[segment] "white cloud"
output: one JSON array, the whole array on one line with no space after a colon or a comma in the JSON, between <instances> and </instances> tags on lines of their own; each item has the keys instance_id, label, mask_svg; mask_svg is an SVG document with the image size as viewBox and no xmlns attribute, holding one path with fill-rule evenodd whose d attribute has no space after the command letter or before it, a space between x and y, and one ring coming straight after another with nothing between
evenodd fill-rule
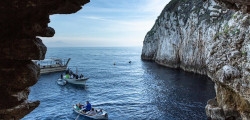
<instances>
[{"instance_id":1,"label":"white cloud","mask_svg":"<svg viewBox=\"0 0 250 120\"><path fill-rule=\"evenodd\" d=\"M109 0L105 1L106 5L99 5L95 6L94 2L98 2L103 3L103 0L97 0L93 2L92 0L93 4L89 4L83 8L84 9L76 14L74 14L70 17L64 16L56 16L52 17L52 22L51 26L56 28L57 33L55 37L51 39L45 39L44 41L46 45L51 46L61 45L70 46L104 46L102 45L111 46L141 46L145 37L146 33L150 30L158 16L170 0L143 0L131 1L123 0L119 1L113 0ZM57 21L54 24L53 21Z\"/></svg>"}]
</instances>

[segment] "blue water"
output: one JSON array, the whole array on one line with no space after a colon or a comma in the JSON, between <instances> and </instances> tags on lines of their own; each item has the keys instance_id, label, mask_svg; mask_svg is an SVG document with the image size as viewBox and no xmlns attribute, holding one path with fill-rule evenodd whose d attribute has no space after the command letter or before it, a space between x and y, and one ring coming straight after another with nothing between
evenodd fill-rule
<instances>
[{"instance_id":1,"label":"blue water","mask_svg":"<svg viewBox=\"0 0 250 120\"><path fill-rule=\"evenodd\" d=\"M59 120L63 119L68 120L75 120L77 114L72 111L72 105L80 102L82 103L89 100L93 106L105 109L109 114L109 119L112 120L167 120L199 120L206 119L205 111L205 107L207 100L215 97L213 82L205 76L203 76L174 69L166 68L158 65L152 62L144 61L140 60L141 48L137 47L138 48L129 47L131 48L48 48L46 57L72 58L69 65L74 70L74 66L78 66L79 72L90 78L87 82L85 86L77 86L71 85L61 86L57 85L56 80L60 77L60 73L56 73L44 75L41 76L37 84L32 87L29 97L30 100L41 100L41 105L22 120ZM88 118L80 117L78 120L85 120ZM132 60L132 65L127 62ZM112 65L116 61L116 66Z\"/></svg>"}]
</instances>

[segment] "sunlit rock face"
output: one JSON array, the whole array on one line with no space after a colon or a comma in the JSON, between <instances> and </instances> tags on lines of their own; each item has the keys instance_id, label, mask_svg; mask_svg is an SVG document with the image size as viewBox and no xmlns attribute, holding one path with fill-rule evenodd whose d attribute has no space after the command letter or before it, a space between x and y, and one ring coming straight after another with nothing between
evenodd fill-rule
<instances>
[{"instance_id":1,"label":"sunlit rock face","mask_svg":"<svg viewBox=\"0 0 250 120\"><path fill-rule=\"evenodd\" d=\"M152 60L162 65L174 68L181 68L184 70L207 75L215 82L216 98L210 100L206 107L206 111L208 118L216 120L217 119L237 119L250 120L250 33L250 15L239 11L237 12L223 7L213 0L172 0L166 7L156 21L155 25L153 27L147 34L143 44L142 59L147 60Z\"/></svg>"},{"instance_id":2,"label":"sunlit rock face","mask_svg":"<svg viewBox=\"0 0 250 120\"><path fill-rule=\"evenodd\" d=\"M89 0L0 0L0 27L1 25L0 34L0 96L0 119L8 120L11 119L20 119L33 110L38 106L40 102L38 101L33 102L28 100L29 91L29 87L36 83L40 74L40 68L30 60L40 60L44 59L47 49L39 37L53 37L55 33L54 29L48 26L49 21L50 23L49 15L56 14L69 14L74 13L81 9L83 5L89 2Z\"/></svg>"},{"instance_id":3,"label":"sunlit rock face","mask_svg":"<svg viewBox=\"0 0 250 120\"><path fill-rule=\"evenodd\" d=\"M250 13L250 0L214 0L217 2L226 7L230 9L241 10L243 12L245 12Z\"/></svg>"}]
</instances>

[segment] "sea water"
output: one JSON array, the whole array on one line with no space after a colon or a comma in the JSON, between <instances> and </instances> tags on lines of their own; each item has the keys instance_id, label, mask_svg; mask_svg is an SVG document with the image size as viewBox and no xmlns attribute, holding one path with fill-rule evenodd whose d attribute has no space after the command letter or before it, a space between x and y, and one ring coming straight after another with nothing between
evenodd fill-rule
<instances>
[{"instance_id":1,"label":"sea water","mask_svg":"<svg viewBox=\"0 0 250 120\"><path fill-rule=\"evenodd\" d=\"M141 53L141 47L117 47L115 48L48 48L46 58L72 58L68 66L74 71L78 66L79 73L83 73L83 75L90 78L87 82L85 86L68 85L62 86L58 85L56 81L60 76L61 72L42 75L36 84L31 89L29 97L30 100L37 100L41 101L39 107L22 119L25 120L75 120L79 114L74 113L73 110L72 105L78 103L84 103L88 100L95 107L101 108L107 111L110 120L202 120L206 119L205 108L207 100L215 97L214 84L208 77L192 73L185 72L181 70L163 67L153 62L146 61L142 61L140 57ZM89 120L86 117L80 116L77 120Z\"/></svg>"}]
</instances>

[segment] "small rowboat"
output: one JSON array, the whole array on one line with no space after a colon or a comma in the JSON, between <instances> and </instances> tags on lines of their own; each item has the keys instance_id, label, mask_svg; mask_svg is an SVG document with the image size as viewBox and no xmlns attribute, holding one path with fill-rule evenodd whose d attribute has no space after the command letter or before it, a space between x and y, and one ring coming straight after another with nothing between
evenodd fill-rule
<instances>
[{"instance_id":1,"label":"small rowboat","mask_svg":"<svg viewBox=\"0 0 250 120\"><path fill-rule=\"evenodd\" d=\"M79 108L75 105L73 105L73 111L79 114L80 115L90 118L95 119L107 120L108 118L108 113L106 111L102 110L102 113L99 115L95 115L89 114L79 110ZM96 108L93 109L99 111L102 109Z\"/></svg>"},{"instance_id":2,"label":"small rowboat","mask_svg":"<svg viewBox=\"0 0 250 120\"><path fill-rule=\"evenodd\" d=\"M64 86L62 85L66 85L67 82L66 81L62 79L58 79L57 82L58 84Z\"/></svg>"}]
</instances>

